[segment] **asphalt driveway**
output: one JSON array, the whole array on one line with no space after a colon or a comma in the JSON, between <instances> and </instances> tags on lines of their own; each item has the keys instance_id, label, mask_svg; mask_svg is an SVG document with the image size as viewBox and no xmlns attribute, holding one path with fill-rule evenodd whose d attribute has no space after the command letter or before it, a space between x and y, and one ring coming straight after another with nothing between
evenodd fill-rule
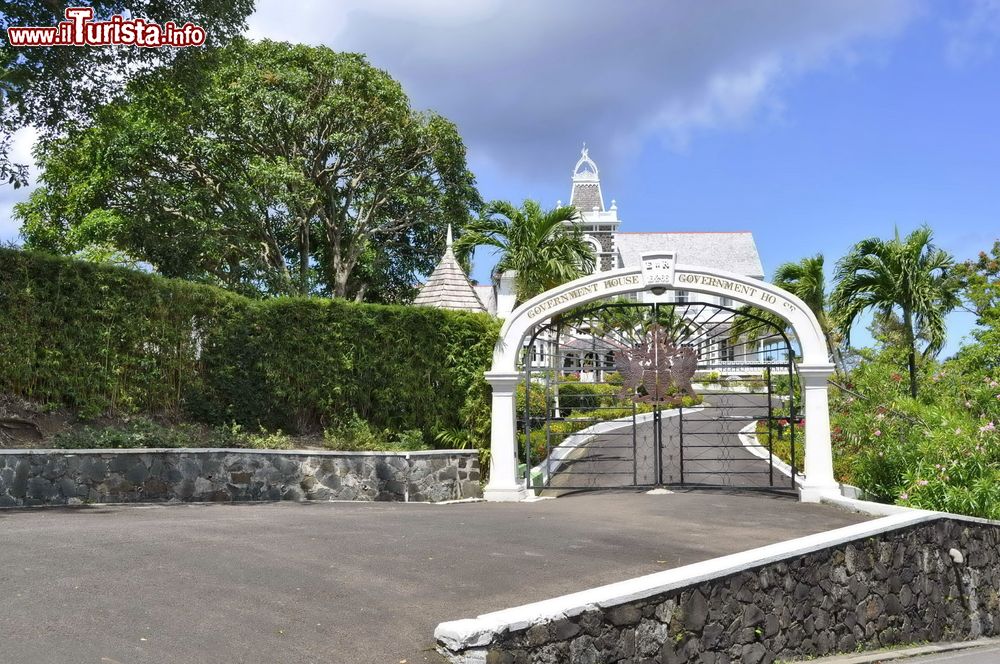
<instances>
[{"instance_id":1,"label":"asphalt driveway","mask_svg":"<svg viewBox=\"0 0 1000 664\"><path fill-rule=\"evenodd\" d=\"M857 522L865 517L775 496L702 492L649 495L638 493L591 493L526 504L469 503L446 505L371 503L126 506L0 510L0 661L21 663L126 664L154 662L326 662L350 664L440 661L433 652L433 629L439 621L467 617Z\"/></svg>"},{"instance_id":2,"label":"asphalt driveway","mask_svg":"<svg viewBox=\"0 0 1000 664\"><path fill-rule=\"evenodd\" d=\"M767 395L755 394L707 394L703 407L684 410L680 417L676 411L668 411L658 426L646 416L633 427L632 418L623 418L615 429L591 436L581 443L575 443L572 451L552 474L549 495L558 495L563 489L656 485L658 462L661 466L660 476L666 485L692 485L732 487L768 488L792 490L791 480L780 472L771 470L768 460L747 451L739 437L739 432L745 427L768 415ZM657 440L662 440L660 450L656 450ZM679 425L682 417L684 421L683 434ZM653 435L659 425L660 436ZM757 448L766 454L766 447Z\"/></svg>"}]
</instances>

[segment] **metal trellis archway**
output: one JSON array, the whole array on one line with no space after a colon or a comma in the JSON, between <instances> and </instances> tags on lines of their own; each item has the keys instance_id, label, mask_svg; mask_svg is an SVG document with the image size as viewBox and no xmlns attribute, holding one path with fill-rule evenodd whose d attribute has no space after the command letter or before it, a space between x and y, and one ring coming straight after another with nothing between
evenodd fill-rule
<instances>
[{"instance_id":1,"label":"metal trellis archway","mask_svg":"<svg viewBox=\"0 0 1000 664\"><path fill-rule=\"evenodd\" d=\"M523 500L529 495L523 475L519 472L517 406L518 384L525 380L519 365L525 341L533 336L536 328L550 323L580 307L623 297L645 298L642 293L651 292L657 296L670 290L707 297L703 301L734 302L755 307L783 319L794 337L799 357L794 360L794 371L801 390L801 406L795 401L795 419L801 416L807 423L804 434L803 472L798 474L796 484L800 500L814 502L839 494L839 486L834 477L831 449L827 381L833 370L824 336L815 316L799 298L773 285L747 276L713 268L678 263L673 252L643 255L639 265L588 275L550 290L520 305L504 322L494 353L492 368L485 376L492 389L490 480L483 495L489 500ZM597 363L597 355L592 355L589 361ZM581 362L588 361L585 352ZM524 399L532 400L529 392Z\"/></svg>"},{"instance_id":2,"label":"metal trellis archway","mask_svg":"<svg viewBox=\"0 0 1000 664\"><path fill-rule=\"evenodd\" d=\"M684 298L682 302L643 302L622 300L588 305L559 315L535 327L522 352L518 406L518 433L525 488L532 490L577 490L598 488L672 486L788 490L795 488L800 418L796 400L793 345L782 327L742 308ZM777 446L791 464L774 463ZM689 357L685 377L683 365L682 357Z\"/></svg>"}]
</instances>

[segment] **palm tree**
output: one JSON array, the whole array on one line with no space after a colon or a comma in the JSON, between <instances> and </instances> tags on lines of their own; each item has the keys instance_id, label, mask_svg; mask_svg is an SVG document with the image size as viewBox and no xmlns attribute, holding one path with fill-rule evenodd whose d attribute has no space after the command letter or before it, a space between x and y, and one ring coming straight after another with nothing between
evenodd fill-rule
<instances>
[{"instance_id":1,"label":"palm tree","mask_svg":"<svg viewBox=\"0 0 1000 664\"><path fill-rule=\"evenodd\" d=\"M479 218L467 226L462 236L455 244L456 256L462 261L468 261L474 249L479 246L493 247L500 255L493 272L495 282L507 271L514 271L515 303L520 304L545 291L592 272L596 264L596 257L592 247L586 239L580 225L572 223L578 219L578 210L571 206L561 206L545 211L537 201L525 200L519 208L507 201L494 201L488 204ZM553 386L553 407L556 417L560 415L558 381L561 369L558 354L550 351L551 371L557 377ZM556 330L552 348L559 348L560 316L556 315L552 321Z\"/></svg>"},{"instance_id":2,"label":"palm tree","mask_svg":"<svg viewBox=\"0 0 1000 664\"><path fill-rule=\"evenodd\" d=\"M845 369L841 352L841 341L840 336L831 321L824 271L824 257L821 253L810 257L803 258L796 262L787 262L779 265L775 272L772 283L796 296L803 301L816 317L831 353L838 373L844 373ZM751 340L768 331L768 327L753 318L742 316L732 325L731 337L737 338L742 335L744 339ZM788 323L775 314L751 307L753 314L780 329L788 329Z\"/></svg>"},{"instance_id":3,"label":"palm tree","mask_svg":"<svg viewBox=\"0 0 1000 664\"><path fill-rule=\"evenodd\" d=\"M467 226L462 236L455 244L455 252L460 260L466 260L477 246L489 246L499 251L500 257L494 271L494 279L506 272L515 271L515 298L519 304L545 291L594 271L596 257L580 226L573 223L578 217L576 207L564 206L544 211L537 201L525 200L520 208L506 201L495 201L488 204L481 217Z\"/></svg>"},{"instance_id":4,"label":"palm tree","mask_svg":"<svg viewBox=\"0 0 1000 664\"><path fill-rule=\"evenodd\" d=\"M857 243L838 263L836 277L837 283L832 296L834 311L844 336L848 340L853 323L862 312L871 310L885 321L898 313L902 322L903 340L907 350L911 397L917 397L916 357L918 338L926 339L922 357L936 355L945 344L945 316L959 305L960 282L951 272L954 262L952 256L932 243L932 230L925 225L901 239L897 230L893 239L868 238Z\"/></svg>"}]
</instances>

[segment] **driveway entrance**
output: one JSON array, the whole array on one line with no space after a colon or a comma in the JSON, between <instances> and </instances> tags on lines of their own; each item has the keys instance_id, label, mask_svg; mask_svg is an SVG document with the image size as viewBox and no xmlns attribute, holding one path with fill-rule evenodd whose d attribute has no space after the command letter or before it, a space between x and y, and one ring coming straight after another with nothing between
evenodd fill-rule
<instances>
[{"instance_id":1,"label":"driveway entrance","mask_svg":"<svg viewBox=\"0 0 1000 664\"><path fill-rule=\"evenodd\" d=\"M778 472L772 462L775 441L793 458L801 441L797 378L794 372L794 349L782 327L754 310L695 301L670 304L616 301L573 310L535 328L522 356L522 381L518 387L519 431L526 486L534 490L656 486L793 490L796 486L794 474Z\"/></svg>"},{"instance_id":2,"label":"driveway entrance","mask_svg":"<svg viewBox=\"0 0 1000 664\"><path fill-rule=\"evenodd\" d=\"M435 662L433 630L440 622L539 600L857 522L865 517L769 495L681 494L653 496L634 492L578 495L528 504L471 503L446 505L388 503L252 504L46 508L0 511L0 547L5 561L0 573L0 629L5 663L139 664L241 662L350 664Z\"/></svg>"}]
</instances>

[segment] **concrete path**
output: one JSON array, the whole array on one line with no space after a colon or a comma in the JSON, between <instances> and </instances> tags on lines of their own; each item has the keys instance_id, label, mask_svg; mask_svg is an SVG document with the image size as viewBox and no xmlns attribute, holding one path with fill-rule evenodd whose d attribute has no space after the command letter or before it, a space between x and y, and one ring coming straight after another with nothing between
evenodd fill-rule
<instances>
[{"instance_id":1,"label":"concrete path","mask_svg":"<svg viewBox=\"0 0 1000 664\"><path fill-rule=\"evenodd\" d=\"M712 492L647 495L640 493L592 493L527 504L472 503L447 505L373 503L134 506L0 510L0 661L23 664L266 663L407 663L437 661L431 636L438 622L487 612L858 522L865 517L817 505L803 505L783 497Z\"/></svg>"},{"instance_id":2,"label":"concrete path","mask_svg":"<svg viewBox=\"0 0 1000 664\"><path fill-rule=\"evenodd\" d=\"M995 645L985 647L923 656L905 660L909 664L997 664L1000 660L1000 646Z\"/></svg>"},{"instance_id":3,"label":"concrete path","mask_svg":"<svg viewBox=\"0 0 1000 664\"><path fill-rule=\"evenodd\" d=\"M901 664L995 664L1000 661L1000 638L985 638L972 641L964 642L934 643L875 652L854 653L799 661L789 664L887 664L891 662Z\"/></svg>"}]
</instances>

